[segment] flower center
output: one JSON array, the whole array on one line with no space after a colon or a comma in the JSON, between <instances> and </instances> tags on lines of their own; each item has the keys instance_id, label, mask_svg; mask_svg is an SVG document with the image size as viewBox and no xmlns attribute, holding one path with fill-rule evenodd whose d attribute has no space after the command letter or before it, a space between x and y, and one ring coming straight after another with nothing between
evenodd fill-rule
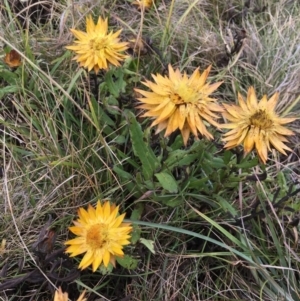
<instances>
[{"instance_id":1,"label":"flower center","mask_svg":"<svg viewBox=\"0 0 300 301\"><path fill-rule=\"evenodd\" d=\"M104 49L107 47L107 41L106 37L98 37L94 38L89 41L89 45L92 50L97 51Z\"/></svg>"},{"instance_id":2,"label":"flower center","mask_svg":"<svg viewBox=\"0 0 300 301\"><path fill-rule=\"evenodd\" d=\"M171 101L175 104L178 105L186 103L194 103L198 101L199 97L199 93L193 89L194 88L190 86L185 83L180 83L174 90L174 91L170 96Z\"/></svg>"},{"instance_id":3,"label":"flower center","mask_svg":"<svg viewBox=\"0 0 300 301\"><path fill-rule=\"evenodd\" d=\"M107 225L100 223L93 225L88 229L86 237L86 244L90 246L90 248L95 249L103 248L103 246L107 243L108 237Z\"/></svg>"},{"instance_id":4,"label":"flower center","mask_svg":"<svg viewBox=\"0 0 300 301\"><path fill-rule=\"evenodd\" d=\"M172 94L170 96L171 101L175 104L178 105L185 103L185 101L181 96L176 93Z\"/></svg>"},{"instance_id":5,"label":"flower center","mask_svg":"<svg viewBox=\"0 0 300 301\"><path fill-rule=\"evenodd\" d=\"M271 128L273 126L273 122L268 116L268 115L265 110L258 110L255 114L250 117L250 124L263 130Z\"/></svg>"}]
</instances>

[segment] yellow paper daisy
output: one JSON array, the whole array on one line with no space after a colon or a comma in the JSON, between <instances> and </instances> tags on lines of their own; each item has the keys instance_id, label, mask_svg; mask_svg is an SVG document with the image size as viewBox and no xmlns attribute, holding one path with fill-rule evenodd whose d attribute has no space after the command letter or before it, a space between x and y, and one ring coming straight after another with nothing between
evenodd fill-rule
<instances>
[{"instance_id":1,"label":"yellow paper daisy","mask_svg":"<svg viewBox=\"0 0 300 301\"><path fill-rule=\"evenodd\" d=\"M70 300L68 298L68 293L64 292L66 293L63 293L60 286L57 291L55 293L54 297L54 301L66 301ZM77 300L78 301L85 301L88 299L84 298L85 292L85 290L79 297Z\"/></svg>"},{"instance_id":2,"label":"yellow paper daisy","mask_svg":"<svg viewBox=\"0 0 300 301\"><path fill-rule=\"evenodd\" d=\"M141 9L145 9L150 8L153 4L154 0L137 0L131 3L134 5L136 5Z\"/></svg>"},{"instance_id":3,"label":"yellow paper daisy","mask_svg":"<svg viewBox=\"0 0 300 301\"><path fill-rule=\"evenodd\" d=\"M108 22L107 17L104 21L100 16L97 24L94 24L92 17L88 16L86 20L86 32L73 29L71 31L77 39L74 44L66 47L67 49L72 50L77 54L74 59L83 67L88 69L90 72L93 68L96 74L101 69L107 70L110 64L115 66L119 66L121 61L123 61L127 56L122 53L128 48L126 42L120 42L119 36L121 32L121 30L114 33L112 32L108 33Z\"/></svg>"},{"instance_id":4,"label":"yellow paper daisy","mask_svg":"<svg viewBox=\"0 0 300 301\"><path fill-rule=\"evenodd\" d=\"M239 106L235 105L230 105L224 104L225 110L223 115L230 123L222 125L223 128L232 129L225 134L223 139L226 143L224 147L228 149L235 147L243 143L245 155L252 151L254 147L263 163L266 163L268 150L271 150L271 145L277 149L280 152L286 155L285 149L290 151L292 150L283 143L288 141L285 136L294 135L292 131L282 126L297 119L295 118L283 118L279 117L275 110L276 105L280 94L277 92L268 100L265 94L258 103L254 88L250 87L248 90L247 98L246 102L240 94L238 94L238 98Z\"/></svg>"},{"instance_id":5,"label":"yellow paper daisy","mask_svg":"<svg viewBox=\"0 0 300 301\"><path fill-rule=\"evenodd\" d=\"M73 257L83 253L86 253L80 263L79 268L84 269L91 265L94 272L102 263L107 267L110 261L114 267L115 265L115 257L122 257L124 254L122 250L124 245L128 245L130 237L129 233L133 230L129 223L122 223L122 222L126 214L118 215L119 206L111 205L108 200L102 206L99 200L95 209L90 204L87 210L79 208L78 213L79 219L73 223L76 224L68 229L73 233L79 237L69 240L64 244L70 245L66 250L67 253L71 253L70 257Z\"/></svg>"},{"instance_id":6,"label":"yellow paper daisy","mask_svg":"<svg viewBox=\"0 0 300 301\"><path fill-rule=\"evenodd\" d=\"M204 120L218 128L220 126L215 120L219 115L212 112L222 112L222 107L217 104L215 98L210 98L210 94L220 86L223 82L218 82L211 85L206 82L211 66L209 66L201 75L198 67L189 78L185 72L182 76L178 68L175 72L170 64L169 66L169 77L158 74L152 76L156 83L146 80L143 84L153 91L150 92L137 89L134 90L139 93L144 97L138 99L142 104L137 107L147 111L141 116L146 117L150 117L154 119L151 126L157 126L156 134L165 129L165 138L179 128L183 137L184 144L186 145L191 131L197 140L198 132L202 135L209 139L213 138L212 134L208 132Z\"/></svg>"}]
</instances>

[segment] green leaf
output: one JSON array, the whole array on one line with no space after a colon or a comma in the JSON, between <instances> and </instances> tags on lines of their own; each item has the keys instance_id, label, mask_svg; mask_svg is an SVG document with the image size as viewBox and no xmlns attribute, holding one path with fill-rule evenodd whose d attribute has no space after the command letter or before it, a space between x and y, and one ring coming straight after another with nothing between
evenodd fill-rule
<instances>
[{"instance_id":1,"label":"green leaf","mask_svg":"<svg viewBox=\"0 0 300 301\"><path fill-rule=\"evenodd\" d=\"M130 219L133 220L140 220L142 215L142 213L144 210L144 204L142 203L138 203L136 206L136 207L132 212ZM132 244L136 244L139 240L141 235L141 229L138 225L134 224L132 224L133 230L131 234L131 242Z\"/></svg>"},{"instance_id":2,"label":"green leaf","mask_svg":"<svg viewBox=\"0 0 300 301\"><path fill-rule=\"evenodd\" d=\"M113 266L110 262L106 268L104 265L105 264L101 264L99 268L99 270L102 275L106 275L111 274L112 271L114 267Z\"/></svg>"},{"instance_id":3,"label":"green leaf","mask_svg":"<svg viewBox=\"0 0 300 301\"><path fill-rule=\"evenodd\" d=\"M161 203L167 206L174 208L179 206L185 201L181 198L183 197L179 197L176 195L171 196L169 195L163 196L165 195L161 195L159 196L152 196L152 198L156 201Z\"/></svg>"},{"instance_id":4,"label":"green leaf","mask_svg":"<svg viewBox=\"0 0 300 301\"><path fill-rule=\"evenodd\" d=\"M142 238L141 237L140 242L146 247L147 247L152 254L156 254L155 250L154 249L154 242L153 240L149 240Z\"/></svg>"},{"instance_id":5,"label":"green leaf","mask_svg":"<svg viewBox=\"0 0 300 301\"><path fill-rule=\"evenodd\" d=\"M251 168L255 166L257 166L258 162L258 158L256 157L249 161L246 159L249 157L247 157L243 159L241 163L234 165L238 168Z\"/></svg>"},{"instance_id":6,"label":"green leaf","mask_svg":"<svg viewBox=\"0 0 300 301\"><path fill-rule=\"evenodd\" d=\"M0 89L0 99L6 95L11 93L15 93L19 91L20 91L20 86L16 85L10 85L12 86L8 86Z\"/></svg>"},{"instance_id":7,"label":"green leaf","mask_svg":"<svg viewBox=\"0 0 300 301\"><path fill-rule=\"evenodd\" d=\"M177 193L178 191L178 186L176 181L173 176L165 172L160 172L162 173L156 173L155 176L158 180L162 187L168 191L168 192L173 193Z\"/></svg>"},{"instance_id":8,"label":"green leaf","mask_svg":"<svg viewBox=\"0 0 300 301\"><path fill-rule=\"evenodd\" d=\"M138 260L135 259L130 256L125 254L122 258L120 257L116 257L116 261L123 267L127 269L136 269L138 264Z\"/></svg>"},{"instance_id":9,"label":"green leaf","mask_svg":"<svg viewBox=\"0 0 300 301\"><path fill-rule=\"evenodd\" d=\"M168 168L179 167L187 165L189 165L196 160L199 156L199 154L197 153L193 154L189 154L188 151L184 150L176 150L171 152L170 152L168 157L165 162L165 164Z\"/></svg>"},{"instance_id":10,"label":"green leaf","mask_svg":"<svg viewBox=\"0 0 300 301\"><path fill-rule=\"evenodd\" d=\"M117 68L119 69L112 69L106 73L105 77L105 81L107 85L107 87L110 93L115 97L119 97L122 92L125 92L126 82L125 80L124 82L124 73L122 68Z\"/></svg>"},{"instance_id":11,"label":"green leaf","mask_svg":"<svg viewBox=\"0 0 300 301\"><path fill-rule=\"evenodd\" d=\"M224 152L223 159L225 165L229 164L229 163L231 160L233 155L232 152L227 150L227 151Z\"/></svg>"},{"instance_id":12,"label":"green leaf","mask_svg":"<svg viewBox=\"0 0 300 301\"><path fill-rule=\"evenodd\" d=\"M205 189L207 187L207 183L208 179L207 177L204 177L200 179L195 178L191 178L190 182L189 182L188 186L190 189L197 188L199 190Z\"/></svg>"},{"instance_id":13,"label":"green leaf","mask_svg":"<svg viewBox=\"0 0 300 301\"><path fill-rule=\"evenodd\" d=\"M18 78L18 75L14 72L7 70L6 71L5 69L0 71L0 78L4 79L5 81L11 85L15 85Z\"/></svg>"},{"instance_id":14,"label":"green leaf","mask_svg":"<svg viewBox=\"0 0 300 301\"><path fill-rule=\"evenodd\" d=\"M152 178L156 169L160 168L160 164L157 158L152 150L148 144L146 144L143 138L143 132L140 125L137 121L133 113L129 111L125 111L125 116L129 122L129 126L130 136L132 141L132 145L134 154L138 157L142 164L142 168L143 174L146 180L148 180Z\"/></svg>"},{"instance_id":15,"label":"green leaf","mask_svg":"<svg viewBox=\"0 0 300 301\"><path fill-rule=\"evenodd\" d=\"M132 174L131 174L116 166L114 166L113 169L114 172L124 180L132 180L133 176L132 178Z\"/></svg>"},{"instance_id":16,"label":"green leaf","mask_svg":"<svg viewBox=\"0 0 300 301\"><path fill-rule=\"evenodd\" d=\"M140 227L136 225L132 225L133 229L132 233L131 234L131 244L135 245L140 239L141 235L141 229Z\"/></svg>"},{"instance_id":17,"label":"green leaf","mask_svg":"<svg viewBox=\"0 0 300 301\"><path fill-rule=\"evenodd\" d=\"M215 194L212 196L218 201L222 208L223 208L224 212L230 212L230 214L234 217L238 215L236 210L226 199L219 195Z\"/></svg>"},{"instance_id":18,"label":"green leaf","mask_svg":"<svg viewBox=\"0 0 300 301\"><path fill-rule=\"evenodd\" d=\"M277 181L281 190L281 191L284 195L288 190L288 187L286 179L284 173L281 171L279 171L277 175L277 180L279 181Z\"/></svg>"},{"instance_id":19,"label":"green leaf","mask_svg":"<svg viewBox=\"0 0 300 301\"><path fill-rule=\"evenodd\" d=\"M133 220L140 220L143 212L144 210L144 204L142 203L137 203L134 210L132 211L130 219Z\"/></svg>"},{"instance_id":20,"label":"green leaf","mask_svg":"<svg viewBox=\"0 0 300 301\"><path fill-rule=\"evenodd\" d=\"M120 113L119 107L119 103L117 99L112 95L108 95L110 96L105 97L103 101L105 108L109 114L115 115L119 115Z\"/></svg>"},{"instance_id":21,"label":"green leaf","mask_svg":"<svg viewBox=\"0 0 300 301\"><path fill-rule=\"evenodd\" d=\"M224 163L223 159L218 157L214 157L213 159L212 157L211 163L210 161L212 167L216 168L217 169L227 166Z\"/></svg>"}]
</instances>

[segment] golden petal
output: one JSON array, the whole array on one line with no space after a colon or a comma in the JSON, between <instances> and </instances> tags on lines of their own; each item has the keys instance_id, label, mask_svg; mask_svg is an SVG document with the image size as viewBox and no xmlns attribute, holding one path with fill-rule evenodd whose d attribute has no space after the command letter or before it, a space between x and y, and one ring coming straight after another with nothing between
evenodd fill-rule
<instances>
[{"instance_id":1,"label":"golden petal","mask_svg":"<svg viewBox=\"0 0 300 301\"><path fill-rule=\"evenodd\" d=\"M85 41L86 44L89 40L88 37L86 33L82 31L73 29L70 29L70 30L72 33L78 40Z\"/></svg>"},{"instance_id":2,"label":"golden petal","mask_svg":"<svg viewBox=\"0 0 300 301\"><path fill-rule=\"evenodd\" d=\"M146 85L154 92L152 93L156 93L159 96L168 96L170 94L170 90L169 87L164 86L153 83L150 83L150 82Z\"/></svg>"},{"instance_id":3,"label":"golden petal","mask_svg":"<svg viewBox=\"0 0 300 301\"><path fill-rule=\"evenodd\" d=\"M73 239L69 240L64 243L67 245L74 245L78 246L83 245L85 244L85 240L84 237L80 236L78 237L77 237Z\"/></svg>"},{"instance_id":4,"label":"golden petal","mask_svg":"<svg viewBox=\"0 0 300 301\"><path fill-rule=\"evenodd\" d=\"M270 135L269 138L270 143L280 152L285 155L287 155L285 151L286 150L292 151L291 149L284 144L280 138L282 137L275 135Z\"/></svg>"},{"instance_id":5,"label":"golden petal","mask_svg":"<svg viewBox=\"0 0 300 301\"><path fill-rule=\"evenodd\" d=\"M104 21L100 16L98 19L98 21L95 29L95 33L96 32L99 34L103 35L107 35L108 29L108 21L107 17Z\"/></svg>"},{"instance_id":6,"label":"golden petal","mask_svg":"<svg viewBox=\"0 0 300 301\"><path fill-rule=\"evenodd\" d=\"M228 113L232 116L238 120L240 120L243 112L242 111L240 107L233 105L231 105L223 104L224 107L227 112Z\"/></svg>"},{"instance_id":7,"label":"golden petal","mask_svg":"<svg viewBox=\"0 0 300 301\"><path fill-rule=\"evenodd\" d=\"M85 233L85 229L83 227L73 226L68 228L70 229L69 230L74 234L79 236L84 234Z\"/></svg>"},{"instance_id":8,"label":"golden petal","mask_svg":"<svg viewBox=\"0 0 300 301\"><path fill-rule=\"evenodd\" d=\"M177 108L176 110L173 115L172 115L168 121L168 123L165 134L165 137L169 136L169 135L175 131L178 127L178 114L179 110Z\"/></svg>"},{"instance_id":9,"label":"golden petal","mask_svg":"<svg viewBox=\"0 0 300 301\"><path fill-rule=\"evenodd\" d=\"M274 127L273 131L277 133L277 134L291 136L291 135L295 135L296 134L292 131L282 126L278 125Z\"/></svg>"},{"instance_id":10,"label":"golden petal","mask_svg":"<svg viewBox=\"0 0 300 301\"><path fill-rule=\"evenodd\" d=\"M94 34L93 33L95 29L95 25L94 23L91 15L89 15L86 19L86 30L88 35Z\"/></svg>"},{"instance_id":11,"label":"golden petal","mask_svg":"<svg viewBox=\"0 0 300 301\"><path fill-rule=\"evenodd\" d=\"M110 255L111 255L109 251L108 250L104 250L103 259L103 263L105 267L107 267L110 261Z\"/></svg>"},{"instance_id":12,"label":"golden petal","mask_svg":"<svg viewBox=\"0 0 300 301\"><path fill-rule=\"evenodd\" d=\"M241 118L238 118L234 117L226 111L227 112L223 112L221 113L224 119L228 120L231 123L239 124L241 120Z\"/></svg>"},{"instance_id":13,"label":"golden petal","mask_svg":"<svg viewBox=\"0 0 300 301\"><path fill-rule=\"evenodd\" d=\"M221 113L225 111L224 107L216 103L209 103L208 102L207 107L209 111L213 111L216 112Z\"/></svg>"},{"instance_id":14,"label":"golden petal","mask_svg":"<svg viewBox=\"0 0 300 301\"><path fill-rule=\"evenodd\" d=\"M249 129L247 126L246 128L245 128L241 130L241 134L239 138L235 138L237 139L237 143L240 144L242 144L244 140L248 133Z\"/></svg>"},{"instance_id":15,"label":"golden petal","mask_svg":"<svg viewBox=\"0 0 300 301\"><path fill-rule=\"evenodd\" d=\"M121 224L125 217L125 213L121 215L120 214L117 218L116 215L112 214L111 213L111 218L110 222L111 224L112 222L111 227L116 228L118 228ZM118 208L116 208L117 210L116 209L116 214L118 214Z\"/></svg>"},{"instance_id":16,"label":"golden petal","mask_svg":"<svg viewBox=\"0 0 300 301\"><path fill-rule=\"evenodd\" d=\"M59 287L58 290L55 291L54 300L55 301L68 301L68 293L64 292L66 293L63 293L61 287Z\"/></svg>"},{"instance_id":17,"label":"golden petal","mask_svg":"<svg viewBox=\"0 0 300 301\"><path fill-rule=\"evenodd\" d=\"M199 111L198 110L199 114L200 116L202 111L204 114L214 118L217 119L219 118L219 114L215 114L215 113L211 111L211 107L210 104L206 106L205 106L201 108L201 106L199 109L199 106L197 106ZM217 111L220 112L222 111Z\"/></svg>"},{"instance_id":18,"label":"golden petal","mask_svg":"<svg viewBox=\"0 0 300 301\"><path fill-rule=\"evenodd\" d=\"M84 296L86 291L84 290L77 300L78 301L87 301L86 297L85 299Z\"/></svg>"},{"instance_id":19,"label":"golden petal","mask_svg":"<svg viewBox=\"0 0 300 301\"><path fill-rule=\"evenodd\" d=\"M99 251L95 253L94 259L92 263L92 268L93 272L95 272L101 264L103 260L102 252L99 252Z\"/></svg>"},{"instance_id":20,"label":"golden petal","mask_svg":"<svg viewBox=\"0 0 300 301\"><path fill-rule=\"evenodd\" d=\"M196 125L199 132L204 136L205 136L206 128L202 120L200 119L202 118L198 118Z\"/></svg>"},{"instance_id":21,"label":"golden petal","mask_svg":"<svg viewBox=\"0 0 300 301\"><path fill-rule=\"evenodd\" d=\"M68 247L67 246L66 253L71 253L70 257L71 256L72 257L85 253L87 250L86 246L83 247L83 245L75 246L77 245L72 245Z\"/></svg>"},{"instance_id":22,"label":"golden petal","mask_svg":"<svg viewBox=\"0 0 300 301\"><path fill-rule=\"evenodd\" d=\"M166 103L165 106L162 111L160 115L156 120L155 122L156 124L161 122L167 119L173 114L176 109L176 107L173 102L170 102L170 101Z\"/></svg>"},{"instance_id":23,"label":"golden petal","mask_svg":"<svg viewBox=\"0 0 300 301\"><path fill-rule=\"evenodd\" d=\"M212 125L213 125L217 128L220 128L220 124L218 123L208 115L204 113L202 113L200 114L203 119L204 119Z\"/></svg>"},{"instance_id":24,"label":"golden petal","mask_svg":"<svg viewBox=\"0 0 300 301\"><path fill-rule=\"evenodd\" d=\"M244 131L242 131L239 129L236 129L232 130L223 135L223 139L221 140L226 141L234 140L239 139L240 139L240 138L243 134ZM246 131L245 131L246 133L248 132Z\"/></svg>"},{"instance_id":25,"label":"golden petal","mask_svg":"<svg viewBox=\"0 0 300 301\"><path fill-rule=\"evenodd\" d=\"M81 219L83 223L87 224L89 220L89 216L87 211L83 208L79 208L78 211L78 215L80 219Z\"/></svg>"},{"instance_id":26,"label":"golden petal","mask_svg":"<svg viewBox=\"0 0 300 301\"><path fill-rule=\"evenodd\" d=\"M267 106L267 110L270 111L274 111L278 101L279 97L279 93L277 91L269 100Z\"/></svg>"},{"instance_id":27,"label":"golden petal","mask_svg":"<svg viewBox=\"0 0 300 301\"><path fill-rule=\"evenodd\" d=\"M224 123L226 124L222 124L221 123L220 128L231 129L236 129L240 127L240 124L236 123ZM228 135L226 134L228 133L224 134L224 135Z\"/></svg>"},{"instance_id":28,"label":"golden petal","mask_svg":"<svg viewBox=\"0 0 300 301\"><path fill-rule=\"evenodd\" d=\"M92 220L90 219L95 220L96 218L96 211L94 207L89 204L88 207L87 212L89 216L89 222Z\"/></svg>"},{"instance_id":29,"label":"golden petal","mask_svg":"<svg viewBox=\"0 0 300 301\"><path fill-rule=\"evenodd\" d=\"M86 268L93 263L94 257L94 252L90 250L88 250L82 259L79 265L79 268L84 269Z\"/></svg>"},{"instance_id":30,"label":"golden petal","mask_svg":"<svg viewBox=\"0 0 300 301\"><path fill-rule=\"evenodd\" d=\"M181 130L182 138L183 136L183 140L185 147L187 144L187 143L190 133L190 128L186 120L185 124Z\"/></svg>"},{"instance_id":31,"label":"golden petal","mask_svg":"<svg viewBox=\"0 0 300 301\"><path fill-rule=\"evenodd\" d=\"M178 128L181 130L183 127L186 121L187 112L186 111L185 105L182 105L176 110L177 114L176 119L177 117Z\"/></svg>"},{"instance_id":32,"label":"golden petal","mask_svg":"<svg viewBox=\"0 0 300 301\"><path fill-rule=\"evenodd\" d=\"M257 136L255 141L256 149L260 158L265 165L266 162L268 157L267 152L268 152L267 145L265 142L265 138L263 134L261 133L260 132Z\"/></svg>"},{"instance_id":33,"label":"golden petal","mask_svg":"<svg viewBox=\"0 0 300 301\"><path fill-rule=\"evenodd\" d=\"M146 98L136 98L140 101L144 103L155 105L161 104L160 103L168 98L169 100L169 98L164 96L158 95L156 93L145 91L138 89L133 89L137 92L143 95Z\"/></svg>"},{"instance_id":34,"label":"golden petal","mask_svg":"<svg viewBox=\"0 0 300 301\"><path fill-rule=\"evenodd\" d=\"M238 128L234 129L233 129L228 132L223 134L223 136L222 140L227 141L232 140L230 139L235 139L239 137L240 137L241 133L240 129ZM236 136L238 137L235 137Z\"/></svg>"},{"instance_id":35,"label":"golden petal","mask_svg":"<svg viewBox=\"0 0 300 301\"><path fill-rule=\"evenodd\" d=\"M187 121L190 127L191 132L196 136L198 135L196 125L196 117L197 113L193 110L191 110L188 115L187 117Z\"/></svg>"},{"instance_id":36,"label":"golden petal","mask_svg":"<svg viewBox=\"0 0 300 301\"><path fill-rule=\"evenodd\" d=\"M167 128L168 122L168 120L167 120L165 121L164 121L158 124L158 126L157 126L155 134L158 134L162 131ZM154 126L152 122L151 127ZM166 135L165 135L166 137L168 136Z\"/></svg>"},{"instance_id":37,"label":"golden petal","mask_svg":"<svg viewBox=\"0 0 300 301\"><path fill-rule=\"evenodd\" d=\"M176 74L176 73L172 67L170 63L168 66L169 76L170 80L174 83L176 83L178 80L178 74Z\"/></svg>"},{"instance_id":38,"label":"golden petal","mask_svg":"<svg viewBox=\"0 0 300 301\"><path fill-rule=\"evenodd\" d=\"M110 210L111 210L110 214L107 219L107 223L109 223L111 228L114 224L117 225L119 225L115 227L119 227L119 226L122 222L125 216L125 213L118 216L119 212L119 206L112 208L112 206L110 206Z\"/></svg>"},{"instance_id":39,"label":"golden petal","mask_svg":"<svg viewBox=\"0 0 300 301\"><path fill-rule=\"evenodd\" d=\"M268 102L267 95L263 95L263 97L262 98L258 104L258 108L261 110L266 111L272 111L274 110L270 110L269 105L268 107Z\"/></svg>"},{"instance_id":40,"label":"golden petal","mask_svg":"<svg viewBox=\"0 0 300 301\"><path fill-rule=\"evenodd\" d=\"M110 39L115 43L113 44L117 44L119 41L119 39L118 38L122 31L122 29L119 30L111 34ZM124 46L125 45L129 44L127 42L123 42ZM120 46L119 44L118 46Z\"/></svg>"},{"instance_id":41,"label":"golden petal","mask_svg":"<svg viewBox=\"0 0 300 301\"><path fill-rule=\"evenodd\" d=\"M200 74L199 68L196 68L192 75L191 76L189 80L191 86L192 85L197 85L199 84Z\"/></svg>"},{"instance_id":42,"label":"golden petal","mask_svg":"<svg viewBox=\"0 0 300 301\"><path fill-rule=\"evenodd\" d=\"M98 73L100 69L98 65L96 65L95 64L94 69L95 74L97 74Z\"/></svg>"},{"instance_id":43,"label":"golden petal","mask_svg":"<svg viewBox=\"0 0 300 301\"><path fill-rule=\"evenodd\" d=\"M165 88L163 90L172 88L173 87L173 83L171 82L169 78L165 77L161 76L163 75L157 74L156 76L152 74L152 76L154 79L156 83L157 84Z\"/></svg>"},{"instance_id":44,"label":"golden petal","mask_svg":"<svg viewBox=\"0 0 300 301\"><path fill-rule=\"evenodd\" d=\"M207 87L203 92L207 95L209 95L217 89L223 82L219 82L212 84Z\"/></svg>"},{"instance_id":45,"label":"golden petal","mask_svg":"<svg viewBox=\"0 0 300 301\"><path fill-rule=\"evenodd\" d=\"M102 206L100 200L98 200L96 206L96 213L97 217L100 217L104 215Z\"/></svg>"},{"instance_id":46,"label":"golden petal","mask_svg":"<svg viewBox=\"0 0 300 301\"><path fill-rule=\"evenodd\" d=\"M258 106L258 103L255 91L253 87L252 86L248 89L247 98L247 105L250 112L252 113L256 111Z\"/></svg>"},{"instance_id":47,"label":"golden petal","mask_svg":"<svg viewBox=\"0 0 300 301\"><path fill-rule=\"evenodd\" d=\"M276 121L277 123L282 124L286 124L294 121L298 119L299 118L277 118Z\"/></svg>"},{"instance_id":48,"label":"golden petal","mask_svg":"<svg viewBox=\"0 0 300 301\"><path fill-rule=\"evenodd\" d=\"M110 214L110 203L111 202L107 201L103 204L102 208L103 206L103 217L106 219Z\"/></svg>"},{"instance_id":49,"label":"golden petal","mask_svg":"<svg viewBox=\"0 0 300 301\"><path fill-rule=\"evenodd\" d=\"M232 141L229 141L225 144L224 148L229 149L236 147L240 144L237 143L237 140L230 140Z\"/></svg>"},{"instance_id":50,"label":"golden petal","mask_svg":"<svg viewBox=\"0 0 300 301\"><path fill-rule=\"evenodd\" d=\"M238 101L242 111L246 113L247 111L248 113L248 108L246 104L244 99L240 93L238 93Z\"/></svg>"},{"instance_id":51,"label":"golden petal","mask_svg":"<svg viewBox=\"0 0 300 301\"><path fill-rule=\"evenodd\" d=\"M251 128L248 132L244 140L244 150L245 154L248 154L253 149L254 145L254 128Z\"/></svg>"},{"instance_id":52,"label":"golden petal","mask_svg":"<svg viewBox=\"0 0 300 301\"><path fill-rule=\"evenodd\" d=\"M198 86L202 87L202 85L203 87L209 74L211 69L211 66L212 65L208 66L208 68L204 70L202 74L201 74L199 79Z\"/></svg>"}]
</instances>

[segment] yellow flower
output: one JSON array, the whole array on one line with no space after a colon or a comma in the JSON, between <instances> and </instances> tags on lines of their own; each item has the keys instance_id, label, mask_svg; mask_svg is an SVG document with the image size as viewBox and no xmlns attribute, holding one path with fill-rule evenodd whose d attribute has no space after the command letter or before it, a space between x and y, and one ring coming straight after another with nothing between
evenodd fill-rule
<instances>
[{"instance_id":1,"label":"yellow flower","mask_svg":"<svg viewBox=\"0 0 300 301\"><path fill-rule=\"evenodd\" d=\"M144 42L140 37L138 38L130 39L129 42L129 48L134 54L145 55L148 53L147 44L148 43Z\"/></svg>"},{"instance_id":2,"label":"yellow flower","mask_svg":"<svg viewBox=\"0 0 300 301\"><path fill-rule=\"evenodd\" d=\"M61 288L60 286L56 292L55 291L54 301L68 301L68 293L63 293L61 289ZM85 290L79 297L77 300L78 301L85 301L88 299L84 298L85 292Z\"/></svg>"},{"instance_id":3,"label":"yellow flower","mask_svg":"<svg viewBox=\"0 0 300 301\"><path fill-rule=\"evenodd\" d=\"M74 44L66 47L67 49L72 50L77 54L74 59L82 66L90 71L94 68L95 74L101 69L107 70L110 64L115 66L119 66L121 61L123 61L127 56L121 53L128 48L126 42L120 42L119 36L121 32L121 30L114 33L112 32L108 33L108 22L107 17L104 21L100 16L97 24L94 24L91 16L88 16L86 20L86 32L73 29L71 31L77 39Z\"/></svg>"},{"instance_id":4,"label":"yellow flower","mask_svg":"<svg viewBox=\"0 0 300 301\"><path fill-rule=\"evenodd\" d=\"M179 128L183 137L184 144L186 145L191 131L197 140L198 132L209 139L213 138L212 134L208 132L204 120L217 127L221 126L214 120L219 116L212 112L222 112L222 107L215 103L216 99L210 98L210 94L218 88L223 82L219 82L209 85L206 81L211 68L210 65L201 75L198 67L189 78L186 73L182 75L178 69L174 71L171 65L169 65L169 77L158 74L152 76L155 82L147 81L142 83L153 91L152 92L136 89L134 90L144 97L137 99L144 104L137 106L147 111L141 116L146 117L152 117L154 120L150 126L157 126L156 134L165 129L165 138Z\"/></svg>"},{"instance_id":5,"label":"yellow flower","mask_svg":"<svg viewBox=\"0 0 300 301\"><path fill-rule=\"evenodd\" d=\"M149 8L153 5L154 0L137 0L131 3L138 6L139 6L140 9L144 9Z\"/></svg>"},{"instance_id":6,"label":"yellow flower","mask_svg":"<svg viewBox=\"0 0 300 301\"><path fill-rule=\"evenodd\" d=\"M130 233L132 229L129 223L122 223L122 222L126 214L118 215L119 206L111 205L107 200L102 206L98 200L96 208L93 208L90 204L87 211L80 207L78 211L79 219L74 222L75 226L70 227L69 230L79 237L69 240L64 244L70 245L66 250L67 253L71 253L70 257L73 257L86 252L78 268L84 269L91 265L94 272L102 263L107 267L110 261L114 267L115 265L115 257L122 257L124 254L122 250L123 246L129 244Z\"/></svg>"},{"instance_id":7,"label":"yellow flower","mask_svg":"<svg viewBox=\"0 0 300 301\"><path fill-rule=\"evenodd\" d=\"M22 62L21 61L21 57L19 53L13 49L6 53L4 60L4 61L9 67L14 68L20 66Z\"/></svg>"},{"instance_id":8,"label":"yellow flower","mask_svg":"<svg viewBox=\"0 0 300 301\"><path fill-rule=\"evenodd\" d=\"M274 111L280 94L277 92L268 100L266 95L264 95L259 103L257 99L254 88L250 87L248 91L246 103L240 94L238 94L238 98L239 106L235 105L230 105L224 104L225 110L223 116L231 122L221 126L224 128L232 129L225 134L223 139L226 143L224 147L228 149L235 147L243 143L245 156L255 147L262 162L266 164L268 150L271 150L271 145L277 149L280 152L286 155L285 149L290 151L292 150L283 143L288 141L285 136L293 135L294 133L290 130L282 126L293 121L297 118L282 118Z\"/></svg>"}]
</instances>

